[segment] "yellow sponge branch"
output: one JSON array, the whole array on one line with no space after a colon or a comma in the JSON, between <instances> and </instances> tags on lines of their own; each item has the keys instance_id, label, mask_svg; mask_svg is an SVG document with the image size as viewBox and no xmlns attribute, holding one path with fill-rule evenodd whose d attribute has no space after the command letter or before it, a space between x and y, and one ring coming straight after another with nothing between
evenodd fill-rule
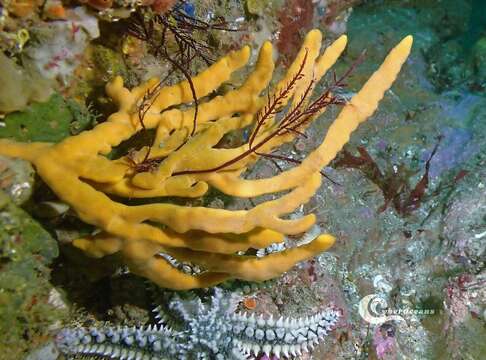
<instances>
[{"instance_id":1,"label":"yellow sponge branch","mask_svg":"<svg viewBox=\"0 0 486 360\"><path fill-rule=\"evenodd\" d=\"M230 273L237 278L249 281L263 281L271 279L288 270L296 263L311 258L317 253L325 251L333 245L335 241L334 237L326 234L318 237L311 242L301 246L289 249L260 258L255 256L245 256L225 255L214 253L197 252L192 250L184 249L170 249L169 253L180 260L194 263L216 272L231 269Z\"/></svg>"},{"instance_id":2,"label":"yellow sponge branch","mask_svg":"<svg viewBox=\"0 0 486 360\"><path fill-rule=\"evenodd\" d=\"M268 90L275 66L272 56L272 45L267 41L261 48L254 68L240 87L209 99L210 95L249 61L250 53L249 46L232 52L191 79L198 102L197 118L191 86L187 80L165 88L156 77L132 89L125 88L122 77L117 77L106 85L106 91L118 108L106 121L89 130L55 144L37 143L24 144L5 139L0 140L0 154L29 160L34 166L39 175L58 197L70 206L83 221L98 228L94 234L72 241L74 245L90 256L97 257L118 254L133 272L151 280L160 286L176 289L186 289L211 286L232 278L259 281L275 277L288 270L296 263L310 258L328 249L336 240L330 235L322 235L304 245L288 248L261 258L250 255L273 244L284 244L286 235L296 235L307 231L315 222L315 214L285 218L310 200L322 184L320 170L332 160L348 140L354 130L375 111L386 90L392 85L410 51L413 38L407 37L396 46L362 88L344 107L329 129L322 143L297 166L270 178L245 180L246 170L262 156L270 156L272 151L301 134L333 102L332 87L313 101L311 97L317 84L344 51L347 40L343 35L321 53L322 34L317 30L312 30L286 73L272 90ZM159 202L159 198L171 196L197 198L205 195L210 185L231 196L252 197L286 191L247 209L233 210ZM107 158L112 149L145 129L155 129L154 142L114 160ZM236 131L249 133L244 143L232 148L220 148L220 142L229 134ZM203 268L201 273L188 274L178 268L177 261L189 261ZM134 206L122 198L146 198L146 204Z\"/></svg>"},{"instance_id":3,"label":"yellow sponge branch","mask_svg":"<svg viewBox=\"0 0 486 360\"><path fill-rule=\"evenodd\" d=\"M321 145L315 150L299 165L268 179L250 180L241 179L233 175L213 173L205 177L209 184L230 195L245 197L249 197L286 190L298 186L302 179L328 165L330 162L348 141L351 134L361 122L365 121L376 109L386 90L390 88L409 54L412 46L412 36L407 36L389 53L384 62L360 90L342 110L337 118L331 125Z\"/></svg>"}]
</instances>

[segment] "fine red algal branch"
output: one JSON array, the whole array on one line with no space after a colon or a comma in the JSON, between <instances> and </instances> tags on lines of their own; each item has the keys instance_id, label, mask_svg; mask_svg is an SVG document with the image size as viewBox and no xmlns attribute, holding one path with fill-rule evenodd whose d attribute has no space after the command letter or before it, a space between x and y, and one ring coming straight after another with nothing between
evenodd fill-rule
<instances>
[{"instance_id":1,"label":"fine red algal branch","mask_svg":"<svg viewBox=\"0 0 486 360\"><path fill-rule=\"evenodd\" d=\"M335 167L353 168L361 170L365 175L369 179L379 187L383 194L385 202L377 211L380 213L386 210L391 202L398 214L405 216L418 209L421 205L424 199L429 183L429 173L431 161L436 153L441 141L440 136L424 166L425 172L412 190L408 184L408 179L412 172L403 167L394 167L399 170L391 172L383 173L364 147L358 147L359 156L354 156L348 150L343 150L334 164ZM460 173L457 177L462 178L465 174Z\"/></svg>"},{"instance_id":2,"label":"fine red algal branch","mask_svg":"<svg viewBox=\"0 0 486 360\"><path fill-rule=\"evenodd\" d=\"M399 212L403 214L408 214L413 211L419 208L429 184L429 177L430 163L432 159L436 153L442 139L440 136L430 155L425 164L425 171L420 181L416 184L414 188L410 193L408 197L404 202L400 204Z\"/></svg>"},{"instance_id":3,"label":"fine red algal branch","mask_svg":"<svg viewBox=\"0 0 486 360\"><path fill-rule=\"evenodd\" d=\"M364 52L353 65L338 79L334 74L334 81L320 96L308 105L305 105L313 89L314 82L310 81L298 102L294 105L292 109L286 113L282 119L275 124L275 128L269 131L269 133L256 143L255 142L258 136L269 120L273 118L279 111L285 100L289 95L295 86L297 81L303 78L303 71L307 56L306 54L297 72L282 90L273 96L269 98L267 103L261 112L257 113L255 123L255 127L249 138L248 149L236 157L210 169L198 170L186 170L173 173L174 176L179 175L215 172L224 169L234 164L252 154L254 154L264 157L271 157L295 163L300 163L300 161L280 155L266 154L257 151L275 137L284 135L290 132L302 135L304 134L299 130L329 105L341 105L345 102L338 96L334 96L332 92L345 86L344 80L350 75L358 64L363 60Z\"/></svg>"},{"instance_id":4,"label":"fine red algal branch","mask_svg":"<svg viewBox=\"0 0 486 360\"><path fill-rule=\"evenodd\" d=\"M190 72L191 63L197 58L201 59L208 66L214 61L210 55L211 48L206 42L196 39L196 32L207 37L210 30L229 31L240 31L233 27L222 17L218 18L211 22L202 21L186 14L180 9L174 8L170 11L160 14L146 14L140 10L135 12L129 20L126 27L128 34L148 44L150 50L154 55L162 58L169 62L172 68L167 76L145 94L138 109L140 122L143 132L147 130L144 123L144 118L157 97L162 86L166 81L170 74L176 71L180 72L188 82L192 95L195 109L190 137L194 135L196 131L199 106L197 96ZM150 159L150 147L141 162L134 165L137 172L141 172L147 169L154 169L164 158L156 158ZM169 37L176 44L176 51L169 51Z\"/></svg>"},{"instance_id":5,"label":"fine red algal branch","mask_svg":"<svg viewBox=\"0 0 486 360\"><path fill-rule=\"evenodd\" d=\"M307 60L308 53L307 49L303 60L297 72L285 87L276 94L274 94L271 98L269 94L267 103L264 108L257 113L255 119L256 125L250 136L249 141L249 147L252 148L255 138L267 121L269 119L277 115L283 105L284 100L286 99L294 88L298 80L303 79L303 72L304 66Z\"/></svg>"}]
</instances>

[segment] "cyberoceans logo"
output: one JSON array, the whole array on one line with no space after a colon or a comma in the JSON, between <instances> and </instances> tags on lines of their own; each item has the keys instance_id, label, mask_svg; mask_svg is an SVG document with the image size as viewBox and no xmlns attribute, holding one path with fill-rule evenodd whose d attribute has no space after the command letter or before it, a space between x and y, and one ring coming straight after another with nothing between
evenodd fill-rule
<instances>
[{"instance_id":1,"label":"cyberoceans logo","mask_svg":"<svg viewBox=\"0 0 486 360\"><path fill-rule=\"evenodd\" d=\"M379 325L389 321L406 321L402 316L388 313L388 306L387 302L383 297L378 294L372 294L366 296L360 300L358 310L360 315L363 319L370 324Z\"/></svg>"}]
</instances>

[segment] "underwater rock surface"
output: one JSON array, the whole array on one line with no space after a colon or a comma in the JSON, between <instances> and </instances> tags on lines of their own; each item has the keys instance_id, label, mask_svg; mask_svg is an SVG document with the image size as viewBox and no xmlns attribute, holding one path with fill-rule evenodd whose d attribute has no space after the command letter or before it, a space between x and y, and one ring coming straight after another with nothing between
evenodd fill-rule
<instances>
[{"instance_id":1,"label":"underwater rock surface","mask_svg":"<svg viewBox=\"0 0 486 360\"><path fill-rule=\"evenodd\" d=\"M58 249L56 241L35 221L24 211L16 206L4 192L0 191L0 329L3 335L0 339L0 348L5 350L0 353L0 360L21 359L27 350L37 347L48 339L50 327L65 316L65 309L60 309L51 301L56 291L49 282L50 272L49 266L58 255Z\"/></svg>"},{"instance_id":2,"label":"underwater rock surface","mask_svg":"<svg viewBox=\"0 0 486 360\"><path fill-rule=\"evenodd\" d=\"M442 34L444 22L437 23L437 17L446 17L464 32L468 27L469 2L444 2L440 7L434 2L415 2L370 2L355 8L348 22L348 55L353 58L363 42L370 41L377 46L368 49L364 65L357 70L357 76L392 43L407 32L415 36L414 49L406 67L372 119L359 128L348 147L353 154L358 147L365 148L383 175L380 179L366 171L340 165L336 170L329 173L340 186L330 184L322 190L322 200L314 199L308 207L320 207L321 226L338 235L338 243L329 253L319 256L319 264L335 273L341 284L353 317L350 321L354 329L346 334L358 347L348 349L348 353L337 354L336 358L423 359L481 359L486 352L480 339L485 337L485 284L484 280L486 196L484 177L485 173L486 98L483 93L455 85L454 91L442 85L443 78L429 72L430 62L429 53L436 47L446 46L442 40L459 34ZM393 182L403 182L409 190L423 178L426 163L436 145L437 150L430 160L428 188L417 209L403 216L390 202L384 211L382 206L386 201L383 190L393 188ZM412 312L401 319L384 318L375 324L371 322L372 336L367 330L372 319L365 320L357 311L358 305L375 303L392 309ZM404 184L393 196L407 200L407 188ZM475 72L461 82L477 82ZM349 157L341 160L341 164L349 163ZM374 296L364 303L363 298L368 295ZM461 62L454 62L453 66L461 66Z\"/></svg>"},{"instance_id":3,"label":"underwater rock surface","mask_svg":"<svg viewBox=\"0 0 486 360\"><path fill-rule=\"evenodd\" d=\"M387 92L375 115L354 133L347 147L325 171L327 176L317 195L294 215L316 212L320 228L336 236L337 242L330 251L299 265L278 279L263 284L231 282L223 285L225 293L242 293L235 306L238 311L275 318L309 316L331 304L343 313L332 332L309 354L300 355L297 359L481 359L485 358L486 316L486 94L486 9L482 0L405 0L339 1L329 0L217 1L185 1L186 11L206 21L222 16L242 30L192 32L199 44L207 44L214 58L247 42L255 49L267 38L277 41L281 65L293 57L306 31L314 27L322 29L328 41L345 32L350 40L343 60L337 64L337 75L341 74L367 49L363 62L354 70L342 95L349 98L376 68L388 50L408 33L414 36L413 52L391 90ZM152 76L171 72L170 66L155 56L149 42L126 35L126 24L139 5L130 1L89 1L75 12L83 15L76 20L68 2L47 1L44 15L35 1L28 8L1 7L0 67L11 73L0 91L0 112L8 114L0 120L0 136L27 141L57 141L95 125L98 116L112 111L101 86L114 75L122 74L133 86ZM60 326L103 327L108 322L114 326L142 327L152 321L150 297L142 280L132 275L113 258L98 260L87 259L69 247L70 240L93 231L67 211L50 218L39 216L42 226L17 206L33 209L32 204L57 200L40 183L34 184L31 167L0 158L0 189L0 215L0 331L0 348L16 349L14 354L0 353L0 359L41 358L55 352L53 342ZM308 130L307 136L284 148L296 160L320 143L324 132L340 108L334 108ZM253 206L248 200L232 198L212 190L204 199L194 201L192 206L237 209ZM261 161L252 169L252 177L265 177L279 171L271 161ZM35 32L55 17L60 24L49 28L57 41L44 41ZM175 1L143 2L150 11L166 12ZM73 30L76 41L62 59L62 45L68 43ZM187 66L191 71L206 66L200 58ZM31 37L25 44L16 34L27 28ZM30 83L27 79L33 61L39 67ZM189 263L177 264L188 272L199 271ZM240 142L237 134L226 139L226 145ZM279 159L276 164L283 170L293 165ZM224 85L231 90L245 74ZM199 296L210 304L210 296L204 291ZM21 59L28 54L35 54L28 62ZM252 358L280 360L263 355ZM184 76L172 70L175 80ZM50 284L51 270L56 287ZM52 79L38 78L40 72ZM177 49L174 41L168 51Z\"/></svg>"}]
</instances>

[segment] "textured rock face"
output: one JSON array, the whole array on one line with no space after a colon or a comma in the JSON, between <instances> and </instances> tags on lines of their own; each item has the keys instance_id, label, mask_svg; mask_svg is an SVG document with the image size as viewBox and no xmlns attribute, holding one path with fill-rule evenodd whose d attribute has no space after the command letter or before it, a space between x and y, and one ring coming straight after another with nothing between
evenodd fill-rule
<instances>
[{"instance_id":1,"label":"textured rock face","mask_svg":"<svg viewBox=\"0 0 486 360\"><path fill-rule=\"evenodd\" d=\"M15 205L5 193L0 190L0 255L1 259L0 274L0 329L4 335L0 338L0 348L11 350L0 353L0 358L6 360L23 358L27 350L42 344L48 334L48 328L53 325L63 312L49 302L50 296L53 289L48 281L50 272L49 265L58 254L57 244L45 230L26 213Z\"/></svg>"},{"instance_id":2,"label":"textured rock face","mask_svg":"<svg viewBox=\"0 0 486 360\"><path fill-rule=\"evenodd\" d=\"M326 184L321 189L323 195L307 205L311 209L317 206L321 227L338 234L338 241L332 251L319 257L317 269L334 272L341 281L339 287L344 293L350 315L349 323L355 328L346 334L358 347L345 346L336 357L354 356L362 359L372 355L384 359L411 357L424 359L469 357L478 358L485 349L478 339L484 337L484 297L484 227L485 205L484 160L486 126L485 100L479 88L452 85L453 92L442 92L438 82L445 80L429 72L430 58L422 55L448 45L443 42L445 35L435 20L436 15L452 12L457 3L449 9L426 3L404 5L399 1L377 6L370 4L355 8L348 22L348 33L351 39L348 54L351 59L357 57L359 44L366 40L378 45L368 49L367 58L350 82L351 88L366 72L388 43L401 36L402 32L415 34L416 45L402 76L385 98L383 109L354 136L348 149L356 157L362 156L355 148L364 148L389 184L406 179L396 197L407 198L406 189L412 189L424 176L426 162L435 146L439 144L430 164L427 188L418 208L404 217L391 204L381 213L380 208L385 202L382 184L370 171L343 166L327 172L339 185ZM369 324L358 314L356 307L367 294L382 299L390 309L412 310L408 315L401 315L408 323L395 320L373 325L373 337L364 332ZM456 23L455 37L468 29L468 15L451 14L449 21ZM461 54L459 63L450 63L459 67L464 60ZM463 10L467 14L470 5L466 4Z\"/></svg>"},{"instance_id":3,"label":"textured rock face","mask_svg":"<svg viewBox=\"0 0 486 360\"><path fill-rule=\"evenodd\" d=\"M20 205L26 202L31 197L33 189L34 179L34 168L28 163L19 159L14 159L0 156L0 191L4 191L16 205Z\"/></svg>"},{"instance_id":4,"label":"textured rock face","mask_svg":"<svg viewBox=\"0 0 486 360\"><path fill-rule=\"evenodd\" d=\"M197 0L188 2L204 20L222 15L229 20L238 19L243 31L211 32L211 50L216 57L249 41L255 50L267 39L279 40L281 54L290 60L306 29L319 26L328 42L346 31L350 40L343 61L338 65L337 74L342 74L368 43L365 61L355 71L343 96L350 97L376 68L388 49L407 33L415 35L414 50L398 81L382 102L380 111L352 137L348 152L357 158L362 155L356 148L363 147L382 174L380 179L365 168L332 165L324 171L335 184L325 179L316 197L293 215L316 212L321 229L337 235L337 242L332 250L313 261L304 262L264 288L254 283L241 285L249 291L237 305L237 310L266 317L313 315L333 302L343 313L335 329L312 353L314 359L481 359L484 353L485 253L485 172L486 102L484 98L485 79L484 0L424 0L350 1L321 0L221 1ZM0 201L0 289L0 328L4 334L7 325L10 336L1 338L0 346L18 349L8 360L21 358L20 352L36 347L48 339L44 331L57 317L52 310L52 291L48 281L50 263L58 248L48 234L3 196ZM56 268L56 277L66 290L71 301L84 309L74 319L86 326L102 326L105 321L142 328L148 321L149 298L140 279L121 270L114 271L116 259L110 264L86 260L77 253L67 252ZM69 85L71 94L91 94L96 84L105 83L107 74L127 74L133 85L156 74L165 75L170 66L147 54L147 44L110 30L107 21L103 21L102 35L97 46L88 44L94 64L84 63L75 72L69 58L51 63L44 73L82 78ZM57 94L42 106L32 106L27 112L10 114L0 122L0 137L15 137L22 140L57 141L78 131L90 122L71 115ZM12 73L13 87L0 90L0 111L23 109L30 100L45 100L53 83L32 80L33 89L26 89L25 76ZM25 168L26 179L0 158L0 187L14 197L16 204L25 203L32 185L31 169ZM384 211L384 185L394 190L398 200L408 199L425 174L425 163L438 143L437 151L431 159L424 195L419 197L418 207L405 215L399 213L391 202ZM319 143L335 113L329 112L329 118L320 119L311 129L308 137L284 148L282 152L300 160ZM369 323L359 313L359 303L367 296L371 296L369 304L387 304L390 310L414 310L397 318ZM63 224L54 231L62 243L93 230L73 221L68 215L51 219L48 226ZM211 196L191 205L245 210L255 204L212 191ZM271 176L280 170L269 161L257 165L252 171L252 178ZM29 42L46 61L58 53L59 46L51 41L41 47ZM110 107L105 99L94 93L89 98L99 105L98 112ZM77 54L86 46L86 37L78 32L82 39L71 50ZM198 269L190 264L182 262L181 267L189 273ZM384 313L364 313L370 322ZM20 27L16 25L4 30L14 36ZM277 161L278 166L284 169L294 164ZM230 292L235 292L234 284L225 284ZM65 42L67 32L56 37ZM231 88L238 84L237 80L224 86ZM5 49L3 35L0 46Z\"/></svg>"}]
</instances>

